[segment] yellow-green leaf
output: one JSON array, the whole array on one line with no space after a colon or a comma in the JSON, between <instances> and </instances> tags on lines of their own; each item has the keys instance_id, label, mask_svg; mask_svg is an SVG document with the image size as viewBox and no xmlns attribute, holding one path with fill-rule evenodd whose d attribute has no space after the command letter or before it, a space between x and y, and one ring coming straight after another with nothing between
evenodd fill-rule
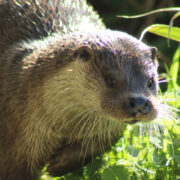
<instances>
[{"instance_id":1,"label":"yellow-green leaf","mask_svg":"<svg viewBox=\"0 0 180 180\"><path fill-rule=\"evenodd\" d=\"M173 26L174 20L180 16L180 11L176 13L171 19L169 25L168 38L170 35L171 29ZM168 39L168 45L169 43L169 37Z\"/></svg>"},{"instance_id":2,"label":"yellow-green leaf","mask_svg":"<svg viewBox=\"0 0 180 180\"><path fill-rule=\"evenodd\" d=\"M167 25L159 24L156 24L152 25L146 28L142 33L140 39L142 39L143 38L145 33L148 32L161 36L167 38L180 42L180 28L176 27L172 27L171 30L170 34L168 33L169 31L169 26Z\"/></svg>"},{"instance_id":3,"label":"yellow-green leaf","mask_svg":"<svg viewBox=\"0 0 180 180\"><path fill-rule=\"evenodd\" d=\"M176 91L179 87L177 81L179 67L180 53L180 44L176 51L174 55L172 60L172 64L170 68L169 75L171 80L168 85L168 89L169 91L173 89L176 89Z\"/></svg>"}]
</instances>

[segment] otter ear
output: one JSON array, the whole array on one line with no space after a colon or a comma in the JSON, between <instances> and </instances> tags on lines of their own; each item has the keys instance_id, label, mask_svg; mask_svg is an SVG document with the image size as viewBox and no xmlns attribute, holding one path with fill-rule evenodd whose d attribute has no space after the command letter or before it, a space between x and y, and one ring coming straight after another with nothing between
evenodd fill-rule
<instances>
[{"instance_id":1,"label":"otter ear","mask_svg":"<svg viewBox=\"0 0 180 180\"><path fill-rule=\"evenodd\" d=\"M155 47L151 47L151 56L152 60L156 60L155 59L157 52L157 48Z\"/></svg>"},{"instance_id":2,"label":"otter ear","mask_svg":"<svg viewBox=\"0 0 180 180\"><path fill-rule=\"evenodd\" d=\"M156 58L157 52L157 48L153 47L151 47L150 51L151 49L151 58L154 63L156 67L158 67L158 63Z\"/></svg>"},{"instance_id":3,"label":"otter ear","mask_svg":"<svg viewBox=\"0 0 180 180\"><path fill-rule=\"evenodd\" d=\"M86 46L82 46L80 47L76 50L75 50L74 54L74 58L78 58L84 60L82 61L87 61L93 58L93 53L91 49L89 48L91 47Z\"/></svg>"}]
</instances>

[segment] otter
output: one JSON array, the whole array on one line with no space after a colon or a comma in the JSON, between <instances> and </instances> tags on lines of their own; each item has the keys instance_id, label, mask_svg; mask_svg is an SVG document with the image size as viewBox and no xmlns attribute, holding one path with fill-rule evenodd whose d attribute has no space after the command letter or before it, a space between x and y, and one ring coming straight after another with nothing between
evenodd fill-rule
<instances>
[{"instance_id":1,"label":"otter","mask_svg":"<svg viewBox=\"0 0 180 180\"><path fill-rule=\"evenodd\" d=\"M121 134L126 124L133 124L139 122L148 122L156 118L158 113L158 102L157 98L158 82L156 48L148 46L134 37L123 32L107 29L98 15L85 0L35 0L0 0L0 77L1 81L0 86L0 180L36 180L40 178L42 168L47 164L47 170L51 176L59 176L72 171L86 164L94 157L108 150Z\"/></svg>"}]
</instances>

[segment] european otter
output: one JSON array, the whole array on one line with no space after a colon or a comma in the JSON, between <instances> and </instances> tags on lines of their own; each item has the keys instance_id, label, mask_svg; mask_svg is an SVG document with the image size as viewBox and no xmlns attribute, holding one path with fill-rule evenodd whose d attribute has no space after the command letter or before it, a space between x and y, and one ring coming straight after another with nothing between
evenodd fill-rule
<instances>
[{"instance_id":1,"label":"european otter","mask_svg":"<svg viewBox=\"0 0 180 180\"><path fill-rule=\"evenodd\" d=\"M98 16L91 7L86 4L85 0L36 0L0 0L0 77L1 81L0 88L0 180L35 180L39 178L41 169L49 162L48 170L51 175L61 175L79 167L88 162L92 157L105 151L116 141L126 123L146 122L154 119L158 115L157 88L157 76L156 49L148 46L126 33L114 31L106 29Z\"/></svg>"}]
</instances>

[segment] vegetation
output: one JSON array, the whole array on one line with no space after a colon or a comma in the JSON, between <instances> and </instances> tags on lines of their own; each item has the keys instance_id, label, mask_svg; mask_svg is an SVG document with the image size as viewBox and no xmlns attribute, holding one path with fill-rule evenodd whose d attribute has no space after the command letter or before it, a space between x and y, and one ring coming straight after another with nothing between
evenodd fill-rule
<instances>
[{"instance_id":1,"label":"vegetation","mask_svg":"<svg viewBox=\"0 0 180 180\"><path fill-rule=\"evenodd\" d=\"M171 180L180 179L180 81L179 76L180 62L180 45L173 54L171 66L164 64L166 68L166 72L161 72L159 76L160 88L159 93L161 105L161 117L153 122L148 124L130 125L127 126L117 144L113 147L111 151L97 158L82 169L72 173L70 173L65 176L57 178L53 178L53 180L125 180L152 180ZM159 25L149 27L146 31L157 34L161 36L180 41L180 33L178 33L180 28L173 28L173 33L168 33L167 25L163 31L162 25ZM44 175L43 179L52 179L45 175ZM163 85L165 82L166 86Z\"/></svg>"}]
</instances>

